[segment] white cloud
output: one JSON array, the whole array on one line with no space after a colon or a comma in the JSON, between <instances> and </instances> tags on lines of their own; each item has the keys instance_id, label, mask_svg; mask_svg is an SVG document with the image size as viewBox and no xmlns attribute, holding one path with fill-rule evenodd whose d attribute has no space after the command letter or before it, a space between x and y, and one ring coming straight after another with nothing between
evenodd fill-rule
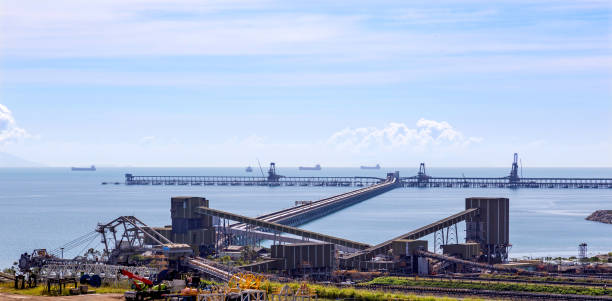
<instances>
[{"instance_id":1,"label":"white cloud","mask_svg":"<svg viewBox=\"0 0 612 301\"><path fill-rule=\"evenodd\" d=\"M332 145L340 149L356 151L369 150L393 150L402 149L423 150L434 147L462 147L482 141L482 138L476 137L467 137L448 123L444 121L429 120L422 118L416 122L416 128L411 128L404 123L391 122L388 126L381 128L369 127L371 128L347 128L333 134L328 140L328 144Z\"/></svg>"},{"instance_id":2,"label":"white cloud","mask_svg":"<svg viewBox=\"0 0 612 301\"><path fill-rule=\"evenodd\" d=\"M11 111L4 105L0 103L0 145L3 145L9 142L14 141L21 138L26 138L30 136L23 128L18 127L14 118Z\"/></svg>"}]
</instances>

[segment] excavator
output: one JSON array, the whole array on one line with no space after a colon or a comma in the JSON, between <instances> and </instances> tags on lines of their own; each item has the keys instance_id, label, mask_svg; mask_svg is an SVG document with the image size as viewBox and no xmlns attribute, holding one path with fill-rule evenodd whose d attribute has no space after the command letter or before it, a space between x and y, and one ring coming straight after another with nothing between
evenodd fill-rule
<instances>
[{"instance_id":1,"label":"excavator","mask_svg":"<svg viewBox=\"0 0 612 301\"><path fill-rule=\"evenodd\" d=\"M162 282L156 285L149 279L130 272L125 270L120 270L121 274L133 280L134 291L128 291L124 293L125 300L146 300L163 299L162 295L171 293L166 283Z\"/></svg>"}]
</instances>

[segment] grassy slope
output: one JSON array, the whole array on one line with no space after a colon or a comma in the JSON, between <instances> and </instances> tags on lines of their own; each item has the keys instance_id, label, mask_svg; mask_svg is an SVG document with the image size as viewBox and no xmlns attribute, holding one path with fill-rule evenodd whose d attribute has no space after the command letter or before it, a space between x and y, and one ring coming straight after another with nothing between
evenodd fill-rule
<instances>
[{"instance_id":1,"label":"grassy slope","mask_svg":"<svg viewBox=\"0 0 612 301\"><path fill-rule=\"evenodd\" d=\"M309 285L310 288L315 291L319 298L329 299L348 298L358 300L372 301L391 300L423 301L443 301L457 300L457 299L445 297L423 296L419 296L411 294L402 294L385 292L376 290L372 290L353 288L340 288L333 286L313 285ZM285 285L280 283L268 283L263 284L262 289L266 290L268 294ZM293 282L288 284L294 291L300 286L300 282ZM480 300L478 299L467 299L463 298L462 300Z\"/></svg>"},{"instance_id":2,"label":"grassy slope","mask_svg":"<svg viewBox=\"0 0 612 301\"><path fill-rule=\"evenodd\" d=\"M50 294L46 292L46 286L40 285L34 288L18 289L14 289L14 283L0 283L0 292L7 293L24 295L39 296L56 296L59 294L54 294L53 292ZM103 294L114 293L124 293L127 289L124 288L104 287L92 288L97 293ZM65 296L69 295L69 288L73 288L69 284L66 289L61 294Z\"/></svg>"},{"instance_id":3,"label":"grassy slope","mask_svg":"<svg viewBox=\"0 0 612 301\"><path fill-rule=\"evenodd\" d=\"M572 294L598 296L612 296L612 289L587 287L568 285L550 285L540 284L518 283L505 283L483 282L472 282L456 280L450 281L426 280L419 280L414 278L396 277L379 277L367 283L368 284L397 285L434 287L453 288L460 288L476 290L514 291L560 294Z\"/></svg>"},{"instance_id":4,"label":"grassy slope","mask_svg":"<svg viewBox=\"0 0 612 301\"><path fill-rule=\"evenodd\" d=\"M316 293L319 298L329 299L346 298L351 298L356 300L373 301L391 300L414 301L449 301L458 299L444 297L420 296L409 294L404 294L392 293L374 290L350 288L340 288L332 286L314 285L309 286ZM42 286L20 290L13 289L13 283L2 283L0 286L0 292L7 293L37 296L50 295L45 291L46 287ZM105 287L95 288L96 293L123 293L128 289L122 288ZM271 293L286 284L265 282L261 288L269 293ZM295 282L287 284L295 291L300 286L300 282ZM68 289L66 289L62 295L68 295ZM478 299L461 299L464 300L480 300Z\"/></svg>"}]
</instances>

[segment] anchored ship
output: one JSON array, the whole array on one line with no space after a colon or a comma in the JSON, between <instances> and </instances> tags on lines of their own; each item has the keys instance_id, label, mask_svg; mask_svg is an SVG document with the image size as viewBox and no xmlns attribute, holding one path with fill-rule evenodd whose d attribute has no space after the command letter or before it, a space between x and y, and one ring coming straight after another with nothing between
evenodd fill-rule
<instances>
[{"instance_id":1,"label":"anchored ship","mask_svg":"<svg viewBox=\"0 0 612 301\"><path fill-rule=\"evenodd\" d=\"M249 166L244 170L247 172L252 172L253 170L251 166Z\"/></svg>"},{"instance_id":2,"label":"anchored ship","mask_svg":"<svg viewBox=\"0 0 612 301\"><path fill-rule=\"evenodd\" d=\"M71 170L74 171L96 171L96 169L94 165L89 166L91 167L71 167Z\"/></svg>"},{"instance_id":3,"label":"anchored ship","mask_svg":"<svg viewBox=\"0 0 612 301\"><path fill-rule=\"evenodd\" d=\"M307 167L301 166L300 165L299 170L321 170L321 168L320 164L317 164L313 167Z\"/></svg>"},{"instance_id":4,"label":"anchored ship","mask_svg":"<svg viewBox=\"0 0 612 301\"><path fill-rule=\"evenodd\" d=\"M374 165L376 166L360 166L361 169L373 170L377 170L381 168L379 164Z\"/></svg>"}]
</instances>

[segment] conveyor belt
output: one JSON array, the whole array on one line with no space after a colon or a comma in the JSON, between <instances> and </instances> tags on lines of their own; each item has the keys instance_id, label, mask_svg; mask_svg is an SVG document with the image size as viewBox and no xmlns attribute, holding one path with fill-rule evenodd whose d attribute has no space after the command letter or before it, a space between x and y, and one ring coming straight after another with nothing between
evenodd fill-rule
<instances>
[{"instance_id":1,"label":"conveyor belt","mask_svg":"<svg viewBox=\"0 0 612 301\"><path fill-rule=\"evenodd\" d=\"M11 281L15 280L14 275L9 274L1 272L0 273L0 281L5 279Z\"/></svg>"},{"instance_id":2,"label":"conveyor belt","mask_svg":"<svg viewBox=\"0 0 612 301\"><path fill-rule=\"evenodd\" d=\"M257 217L257 219L269 222L274 222L279 224L295 226L303 224L325 215L332 213L390 190L396 187L399 180L394 178L381 183L320 200L312 203L282 210ZM231 226L233 228L245 228L243 224L239 223Z\"/></svg>"},{"instance_id":3,"label":"conveyor belt","mask_svg":"<svg viewBox=\"0 0 612 301\"><path fill-rule=\"evenodd\" d=\"M415 230L386 241L358 252L343 257L342 260L359 260L363 261L368 260L378 254L383 253L391 249L392 243L394 240L407 239L418 239L442 229L467 219L468 217L477 215L479 210L478 208L470 208L472 209L465 210L458 213Z\"/></svg>"},{"instance_id":4,"label":"conveyor belt","mask_svg":"<svg viewBox=\"0 0 612 301\"><path fill-rule=\"evenodd\" d=\"M276 223L263 221L256 218L252 218L206 207L198 207L197 210L200 214L204 214L232 220L259 227L267 228L274 231L297 235L302 237L335 244L356 249L365 249L371 246L370 245L341 238L305 230L299 228L283 225Z\"/></svg>"},{"instance_id":5,"label":"conveyor belt","mask_svg":"<svg viewBox=\"0 0 612 301\"><path fill-rule=\"evenodd\" d=\"M438 260L460 264L475 267L484 270L495 271L515 274L516 273L532 275L536 274L540 275L544 275L544 273L533 272L522 269L510 267L498 266L482 263L465 260L445 255L439 254L434 253L423 250L418 250L414 253L419 256L426 257Z\"/></svg>"},{"instance_id":6,"label":"conveyor belt","mask_svg":"<svg viewBox=\"0 0 612 301\"><path fill-rule=\"evenodd\" d=\"M229 272L216 267L205 260L201 258L195 258L193 259L188 259L187 262L190 267L206 274L215 278L225 281L229 281L232 274Z\"/></svg>"}]
</instances>

